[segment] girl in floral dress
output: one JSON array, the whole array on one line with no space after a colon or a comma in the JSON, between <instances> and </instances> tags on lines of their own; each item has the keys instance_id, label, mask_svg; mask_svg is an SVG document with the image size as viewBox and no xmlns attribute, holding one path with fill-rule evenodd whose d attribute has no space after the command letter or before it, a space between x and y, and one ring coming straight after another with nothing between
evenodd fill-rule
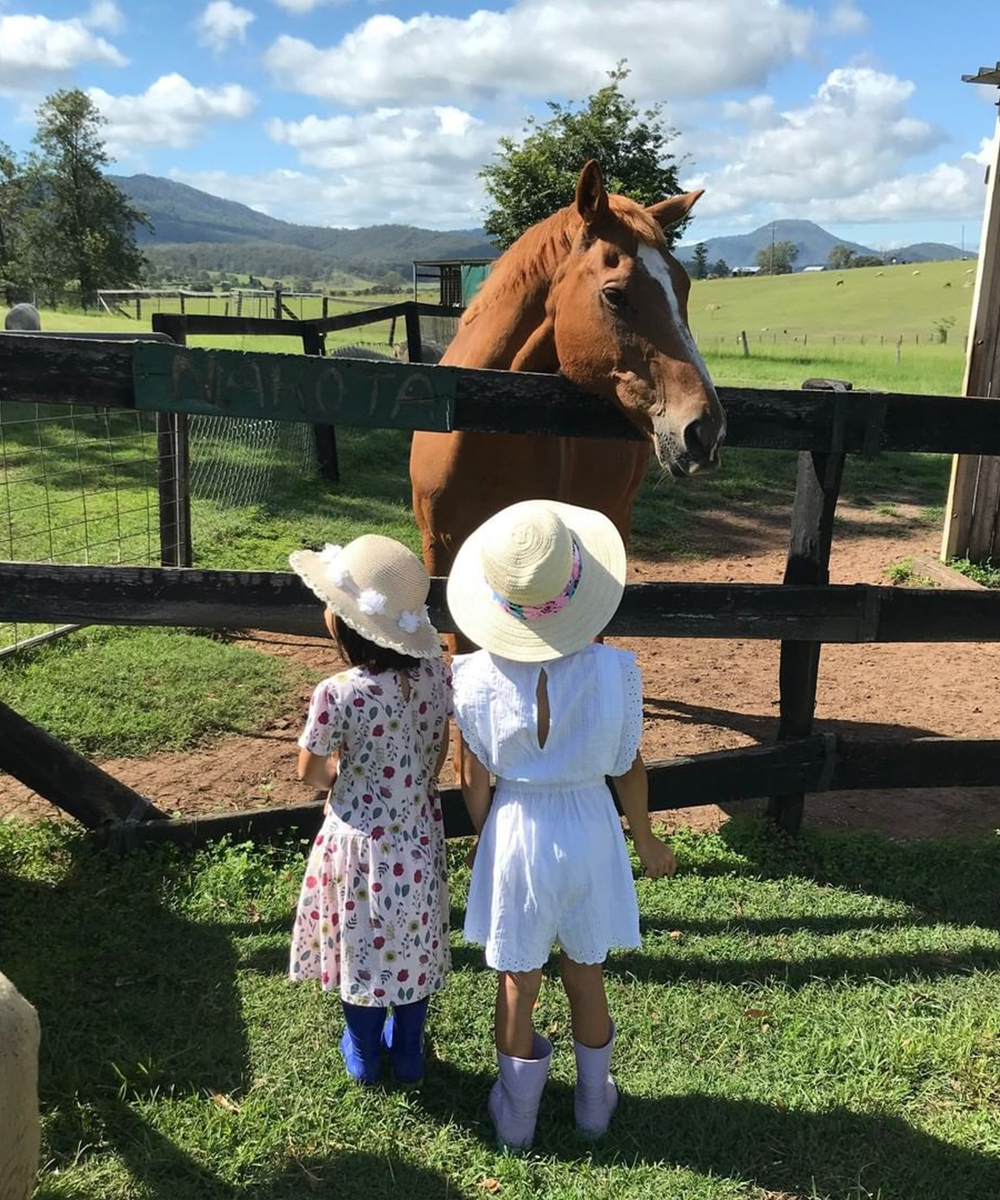
<instances>
[{"instance_id":1,"label":"girl in floral dress","mask_svg":"<svg viewBox=\"0 0 1000 1200\"><path fill-rule=\"evenodd\" d=\"M429 578L420 561L399 542L368 534L344 547L328 546L323 552L299 551L289 556L292 567L325 605L326 625L352 668L322 681L314 691L305 728L300 738L299 777L313 786L330 789L325 819L307 862L292 939L290 967L291 980L319 979L323 991L339 991L346 1021L341 1046L348 1074L358 1082L374 1083L381 1077L383 1049L388 1050L396 1080L416 1083L423 1075L423 1029L430 995L442 988L450 968L445 851L436 777L447 752L452 687L438 637L426 613Z\"/></svg>"}]
</instances>

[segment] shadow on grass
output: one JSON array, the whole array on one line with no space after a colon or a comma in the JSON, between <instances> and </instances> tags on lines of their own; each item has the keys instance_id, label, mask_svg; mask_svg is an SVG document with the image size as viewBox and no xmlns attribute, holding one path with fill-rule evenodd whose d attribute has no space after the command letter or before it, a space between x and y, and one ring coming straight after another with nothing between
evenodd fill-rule
<instances>
[{"instance_id":1,"label":"shadow on grass","mask_svg":"<svg viewBox=\"0 0 1000 1200\"><path fill-rule=\"evenodd\" d=\"M567 1085L550 1083L544 1097L532 1153L570 1162L591 1157L595 1166L682 1166L704 1174L751 1182L771 1195L819 1196L858 1200L875 1196L924 1200L983 1200L1000 1190L1000 1162L994 1157L955 1146L912 1127L900 1118L835 1109L824 1112L789 1111L778 1097L770 1104L698 1094L652 1097L623 1095L609 1132L597 1143L581 1144L573 1130L573 1092ZM419 1102L438 1122L455 1122L491 1145L494 1135L485 1113L485 1101L493 1074L461 1071L446 1063L432 1064Z\"/></svg>"}]
</instances>

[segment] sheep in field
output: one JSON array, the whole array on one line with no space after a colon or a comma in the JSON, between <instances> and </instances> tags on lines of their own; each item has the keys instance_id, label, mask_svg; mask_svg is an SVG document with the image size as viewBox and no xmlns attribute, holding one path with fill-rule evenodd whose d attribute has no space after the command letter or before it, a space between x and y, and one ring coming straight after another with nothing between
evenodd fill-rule
<instances>
[{"instance_id":1,"label":"sheep in field","mask_svg":"<svg viewBox=\"0 0 1000 1200\"><path fill-rule=\"evenodd\" d=\"M10 981L0 972L0 1200L26 1200L32 1193L39 1160L40 1130L37 1084L40 1025L36 1010L20 994Z\"/></svg>"},{"instance_id":2,"label":"sheep in field","mask_svg":"<svg viewBox=\"0 0 1000 1200\"><path fill-rule=\"evenodd\" d=\"M37 309L34 305L27 303L19 303L14 306L6 313L4 330L16 332L32 332L41 330L40 317Z\"/></svg>"}]
</instances>

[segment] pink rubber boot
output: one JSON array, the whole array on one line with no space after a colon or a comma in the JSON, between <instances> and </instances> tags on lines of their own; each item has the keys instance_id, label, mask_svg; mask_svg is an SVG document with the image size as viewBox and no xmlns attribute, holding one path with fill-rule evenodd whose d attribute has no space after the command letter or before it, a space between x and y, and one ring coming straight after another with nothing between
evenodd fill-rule
<instances>
[{"instance_id":1,"label":"pink rubber boot","mask_svg":"<svg viewBox=\"0 0 1000 1200\"><path fill-rule=\"evenodd\" d=\"M612 1021L609 1040L604 1047L593 1048L574 1042L577 1070L577 1082L575 1092L575 1115L578 1134L589 1139L599 1138L605 1133L618 1102L618 1091L610 1076L609 1069L615 1038L615 1027Z\"/></svg>"},{"instance_id":2,"label":"pink rubber boot","mask_svg":"<svg viewBox=\"0 0 1000 1200\"><path fill-rule=\"evenodd\" d=\"M496 1131L498 1142L502 1147L513 1149L529 1149L532 1143L540 1101L550 1067L552 1047L550 1042L536 1033L533 1037L532 1058L522 1059L498 1053L499 1077L491 1090L488 1102L488 1111Z\"/></svg>"}]
</instances>

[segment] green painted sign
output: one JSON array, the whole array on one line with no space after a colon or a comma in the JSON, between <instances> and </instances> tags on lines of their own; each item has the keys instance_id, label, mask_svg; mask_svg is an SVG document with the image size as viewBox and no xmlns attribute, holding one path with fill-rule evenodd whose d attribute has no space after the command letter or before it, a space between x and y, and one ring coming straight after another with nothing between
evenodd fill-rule
<instances>
[{"instance_id":1,"label":"green painted sign","mask_svg":"<svg viewBox=\"0 0 1000 1200\"><path fill-rule=\"evenodd\" d=\"M133 376L136 407L140 409L326 424L450 431L458 374L448 368L402 363L270 353L199 349L154 342L137 342L134 349Z\"/></svg>"}]
</instances>

